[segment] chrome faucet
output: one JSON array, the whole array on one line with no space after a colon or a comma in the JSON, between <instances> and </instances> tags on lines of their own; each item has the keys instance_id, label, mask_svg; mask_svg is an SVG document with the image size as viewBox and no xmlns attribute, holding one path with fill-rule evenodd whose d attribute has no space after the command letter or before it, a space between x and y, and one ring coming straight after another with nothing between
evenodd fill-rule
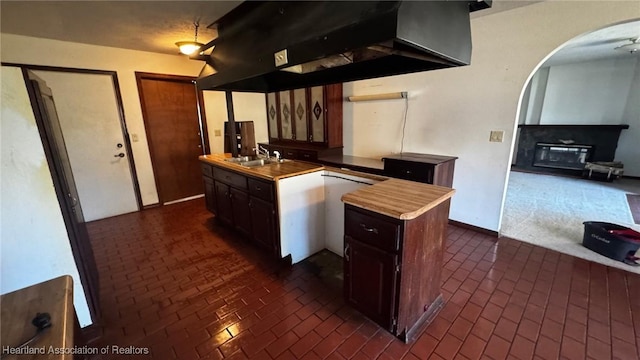
<instances>
[{"instance_id":1,"label":"chrome faucet","mask_svg":"<svg viewBox=\"0 0 640 360\"><path fill-rule=\"evenodd\" d=\"M270 154L268 150L261 146L259 146L258 150L258 154L263 153L265 154L267 159L271 158L270 157Z\"/></svg>"}]
</instances>

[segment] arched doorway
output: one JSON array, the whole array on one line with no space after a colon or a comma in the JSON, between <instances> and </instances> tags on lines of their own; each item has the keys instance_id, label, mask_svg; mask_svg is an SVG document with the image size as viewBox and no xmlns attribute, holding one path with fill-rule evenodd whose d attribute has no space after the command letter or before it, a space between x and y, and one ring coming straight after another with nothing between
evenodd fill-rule
<instances>
[{"instance_id":1,"label":"arched doorway","mask_svg":"<svg viewBox=\"0 0 640 360\"><path fill-rule=\"evenodd\" d=\"M640 273L640 269L606 258L581 246L584 221L607 221L640 230L640 221L635 221L625 194L640 194L640 105L640 50L632 52L634 39L639 36L640 21L636 20L610 26L576 37L554 51L535 68L522 92L511 172L509 176L501 224L501 235L513 238L586 259ZM600 182L581 178L584 162L591 160L621 161L624 165L627 177L611 182ZM549 156L550 149L561 153Z\"/></svg>"}]
</instances>

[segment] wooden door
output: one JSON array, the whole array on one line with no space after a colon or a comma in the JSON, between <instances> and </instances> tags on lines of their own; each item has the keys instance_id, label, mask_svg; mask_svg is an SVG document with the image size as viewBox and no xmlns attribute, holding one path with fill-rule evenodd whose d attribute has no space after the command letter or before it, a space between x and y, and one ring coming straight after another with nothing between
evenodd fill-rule
<instances>
[{"instance_id":1,"label":"wooden door","mask_svg":"<svg viewBox=\"0 0 640 360\"><path fill-rule=\"evenodd\" d=\"M88 304L93 322L100 320L99 292L99 281L97 267L89 239L81 206L78 200L78 193L57 112L52 92L47 86L45 82L29 70L25 74L28 79L27 86L37 124L42 138L56 192L67 231L73 254Z\"/></svg>"},{"instance_id":2,"label":"wooden door","mask_svg":"<svg viewBox=\"0 0 640 360\"><path fill-rule=\"evenodd\" d=\"M232 188L230 190L231 203L235 228L240 232L247 237L251 237L251 221L249 205L249 198L248 193Z\"/></svg>"},{"instance_id":3,"label":"wooden door","mask_svg":"<svg viewBox=\"0 0 640 360\"><path fill-rule=\"evenodd\" d=\"M229 225L233 224L233 212L229 190L230 189L228 185L215 181L215 192L217 207L217 211L216 218L225 223L229 224Z\"/></svg>"},{"instance_id":4,"label":"wooden door","mask_svg":"<svg viewBox=\"0 0 640 360\"><path fill-rule=\"evenodd\" d=\"M388 330L393 331L392 327L396 297L396 268L398 261L398 256L393 253L386 252L358 241L345 235L344 270L344 288L346 300L357 309Z\"/></svg>"},{"instance_id":5,"label":"wooden door","mask_svg":"<svg viewBox=\"0 0 640 360\"><path fill-rule=\"evenodd\" d=\"M208 152L205 121L199 110L199 97L192 78L136 73L142 106L145 126L158 193L159 200L161 204L198 195L203 194L203 187L198 156Z\"/></svg>"},{"instance_id":6,"label":"wooden door","mask_svg":"<svg viewBox=\"0 0 640 360\"><path fill-rule=\"evenodd\" d=\"M275 254L276 254L275 237L275 212L273 204L263 200L255 198L250 199L250 208L253 234L253 238L256 244L266 249Z\"/></svg>"},{"instance_id":7,"label":"wooden door","mask_svg":"<svg viewBox=\"0 0 640 360\"><path fill-rule=\"evenodd\" d=\"M126 131L119 94L114 81L115 74L107 73L77 73L55 70L39 70L34 73L46 82L55 94L57 102L57 111L76 185L86 222L138 211L139 207L133 163L129 143L125 137Z\"/></svg>"}]
</instances>

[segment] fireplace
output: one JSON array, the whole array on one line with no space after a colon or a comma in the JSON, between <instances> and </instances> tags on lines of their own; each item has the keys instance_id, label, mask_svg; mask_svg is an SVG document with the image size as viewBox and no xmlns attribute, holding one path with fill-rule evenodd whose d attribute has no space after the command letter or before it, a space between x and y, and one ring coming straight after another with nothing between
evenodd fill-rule
<instances>
[{"instance_id":1,"label":"fireplace","mask_svg":"<svg viewBox=\"0 0 640 360\"><path fill-rule=\"evenodd\" d=\"M558 144L548 143L537 143L535 149L533 164L532 166L559 169L582 170L586 162L591 160L593 146L589 145Z\"/></svg>"},{"instance_id":2,"label":"fireplace","mask_svg":"<svg viewBox=\"0 0 640 360\"><path fill-rule=\"evenodd\" d=\"M585 162L614 161L618 141L621 130L628 129L629 125L518 125L519 132L515 162L512 168L528 171L581 176Z\"/></svg>"}]
</instances>

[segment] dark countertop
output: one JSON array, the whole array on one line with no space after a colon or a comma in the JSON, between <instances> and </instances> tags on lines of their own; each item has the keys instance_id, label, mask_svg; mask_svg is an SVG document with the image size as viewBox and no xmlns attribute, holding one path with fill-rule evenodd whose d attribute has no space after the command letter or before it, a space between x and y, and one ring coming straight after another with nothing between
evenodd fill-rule
<instances>
[{"instance_id":1,"label":"dark countertop","mask_svg":"<svg viewBox=\"0 0 640 360\"><path fill-rule=\"evenodd\" d=\"M333 155L320 157L316 161L323 164L341 168L346 168L357 171L379 175L382 175L384 171L384 164L380 159L359 157L347 155Z\"/></svg>"},{"instance_id":2,"label":"dark countertop","mask_svg":"<svg viewBox=\"0 0 640 360\"><path fill-rule=\"evenodd\" d=\"M382 157L383 161L386 159L391 159L409 161L425 163L433 164L435 165L458 159L458 157L447 156L427 154L413 153L403 153L399 154L395 154L389 155Z\"/></svg>"}]
</instances>

